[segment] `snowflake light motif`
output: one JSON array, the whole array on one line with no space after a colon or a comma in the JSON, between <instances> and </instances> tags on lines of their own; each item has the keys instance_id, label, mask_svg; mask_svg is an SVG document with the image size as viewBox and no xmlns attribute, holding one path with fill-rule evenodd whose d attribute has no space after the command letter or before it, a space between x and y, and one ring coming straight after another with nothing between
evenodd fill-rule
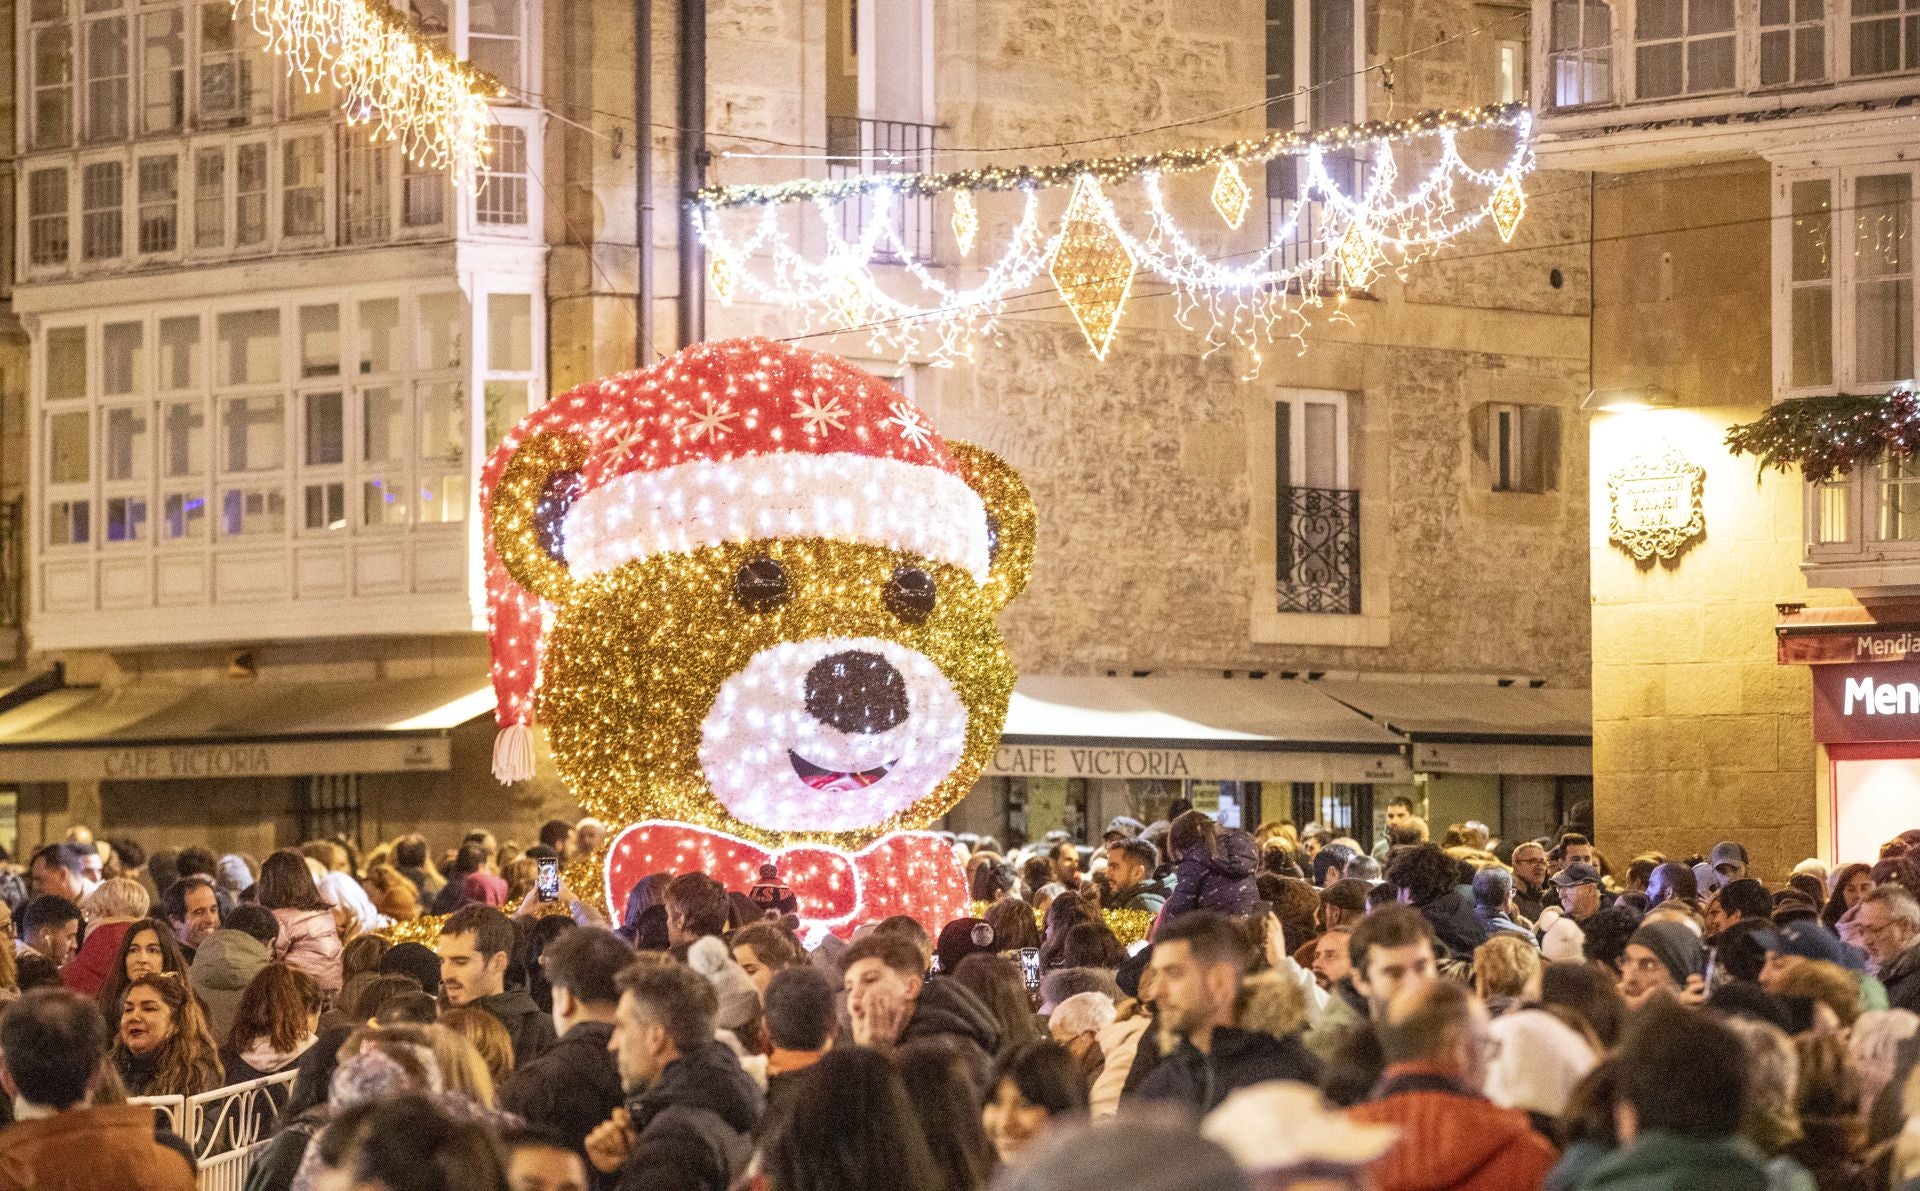
<instances>
[{"instance_id":1,"label":"snowflake light motif","mask_svg":"<svg viewBox=\"0 0 1920 1191\"><path fill-rule=\"evenodd\" d=\"M841 406L838 396L827 394L816 394L810 399L804 396L795 397L796 412L791 415L792 419L803 421L806 434L817 436L829 430L842 430L850 413Z\"/></svg>"},{"instance_id":2,"label":"snowflake light motif","mask_svg":"<svg viewBox=\"0 0 1920 1191\"><path fill-rule=\"evenodd\" d=\"M729 423L739 417L725 401L717 403L710 397L705 399L705 409L687 424L687 434L696 440L704 436L711 443L717 443L734 429Z\"/></svg>"},{"instance_id":3,"label":"snowflake light motif","mask_svg":"<svg viewBox=\"0 0 1920 1191\"><path fill-rule=\"evenodd\" d=\"M891 406L894 416L886 420L886 424L896 426L901 436L910 446L928 450L931 432L922 415L915 407L902 402L895 402Z\"/></svg>"}]
</instances>

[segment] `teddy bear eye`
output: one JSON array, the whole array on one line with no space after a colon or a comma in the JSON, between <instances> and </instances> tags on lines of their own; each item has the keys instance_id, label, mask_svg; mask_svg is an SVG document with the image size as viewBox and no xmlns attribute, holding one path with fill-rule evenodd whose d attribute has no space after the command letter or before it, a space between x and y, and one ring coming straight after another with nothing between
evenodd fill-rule
<instances>
[{"instance_id":1,"label":"teddy bear eye","mask_svg":"<svg viewBox=\"0 0 1920 1191\"><path fill-rule=\"evenodd\" d=\"M734 585L735 600L743 607L752 612L769 611L786 602L792 596L785 568L776 560L763 556L754 558L742 564L736 574Z\"/></svg>"},{"instance_id":2,"label":"teddy bear eye","mask_svg":"<svg viewBox=\"0 0 1920 1191\"><path fill-rule=\"evenodd\" d=\"M909 567L900 567L895 570L884 591L884 598L887 608L901 621L910 625L920 625L932 615L937 599L937 590L933 579L925 570Z\"/></svg>"}]
</instances>

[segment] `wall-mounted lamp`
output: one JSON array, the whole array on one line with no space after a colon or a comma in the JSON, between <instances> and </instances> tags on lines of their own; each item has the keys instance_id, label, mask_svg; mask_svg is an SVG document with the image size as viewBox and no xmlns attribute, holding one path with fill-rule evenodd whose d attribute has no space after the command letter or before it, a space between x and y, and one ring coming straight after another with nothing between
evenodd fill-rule
<instances>
[{"instance_id":1,"label":"wall-mounted lamp","mask_svg":"<svg viewBox=\"0 0 1920 1191\"><path fill-rule=\"evenodd\" d=\"M1581 401L1579 409L1605 412L1625 412L1672 408L1679 404L1674 394L1659 389L1649 388L1627 388L1593 389Z\"/></svg>"}]
</instances>

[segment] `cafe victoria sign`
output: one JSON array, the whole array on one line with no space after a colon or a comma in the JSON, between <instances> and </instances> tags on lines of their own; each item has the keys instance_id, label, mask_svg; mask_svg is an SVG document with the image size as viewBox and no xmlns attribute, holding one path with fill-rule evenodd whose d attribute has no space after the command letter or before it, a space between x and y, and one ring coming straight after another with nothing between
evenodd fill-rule
<instances>
[{"instance_id":1,"label":"cafe victoria sign","mask_svg":"<svg viewBox=\"0 0 1920 1191\"><path fill-rule=\"evenodd\" d=\"M1662 444L1657 450L1631 458L1608 476L1609 510L1609 540L1640 562L1673 558L1705 532L1703 503L1704 468L1687 460L1672 445Z\"/></svg>"}]
</instances>

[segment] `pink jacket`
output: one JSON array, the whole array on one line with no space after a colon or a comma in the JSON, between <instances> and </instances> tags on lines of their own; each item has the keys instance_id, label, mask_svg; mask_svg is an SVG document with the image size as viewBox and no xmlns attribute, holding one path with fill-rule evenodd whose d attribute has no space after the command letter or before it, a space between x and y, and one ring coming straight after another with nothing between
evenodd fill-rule
<instances>
[{"instance_id":1,"label":"pink jacket","mask_svg":"<svg viewBox=\"0 0 1920 1191\"><path fill-rule=\"evenodd\" d=\"M273 958L309 975L317 982L322 992L330 997L338 993L342 987L341 943L331 909L305 910L281 908L272 911L279 923L279 934L272 948Z\"/></svg>"}]
</instances>

